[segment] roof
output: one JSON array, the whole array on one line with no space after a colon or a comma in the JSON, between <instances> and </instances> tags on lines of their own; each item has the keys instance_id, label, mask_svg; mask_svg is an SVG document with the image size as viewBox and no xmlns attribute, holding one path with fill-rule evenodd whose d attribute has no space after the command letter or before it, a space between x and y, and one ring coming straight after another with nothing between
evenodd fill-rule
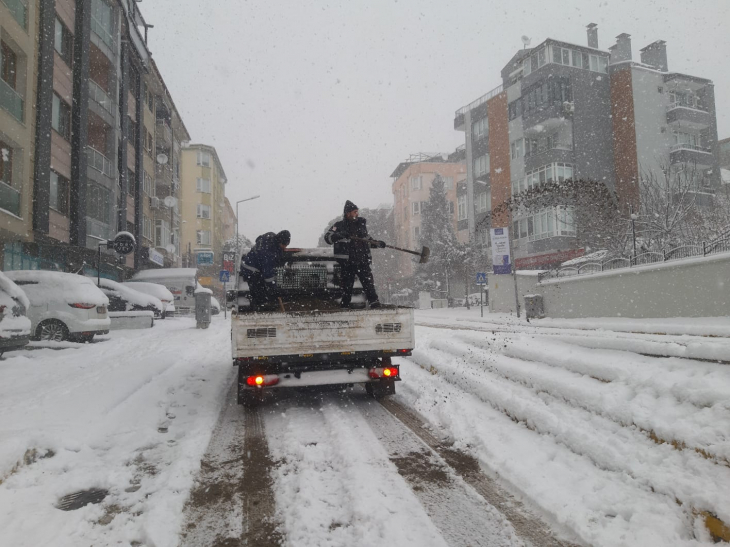
<instances>
[{"instance_id":1,"label":"roof","mask_svg":"<svg viewBox=\"0 0 730 547\"><path fill-rule=\"evenodd\" d=\"M202 149L212 153L217 164L223 180L224 184L227 182L227 177L224 170L216 149L214 146L200 143L188 143L185 147L185 149Z\"/></svg>"}]
</instances>

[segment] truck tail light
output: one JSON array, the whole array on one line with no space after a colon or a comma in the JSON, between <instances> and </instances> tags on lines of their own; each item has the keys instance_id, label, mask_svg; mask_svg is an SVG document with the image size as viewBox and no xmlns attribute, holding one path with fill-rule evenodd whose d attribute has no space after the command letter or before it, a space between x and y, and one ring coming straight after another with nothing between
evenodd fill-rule
<instances>
[{"instance_id":1,"label":"truck tail light","mask_svg":"<svg viewBox=\"0 0 730 547\"><path fill-rule=\"evenodd\" d=\"M87 303L70 303L69 306L80 309L91 309L96 307L96 305L95 304Z\"/></svg>"},{"instance_id":2,"label":"truck tail light","mask_svg":"<svg viewBox=\"0 0 730 547\"><path fill-rule=\"evenodd\" d=\"M371 379L377 379L384 378L395 379L399 378L399 367L390 366L386 367L371 368L368 373L368 374Z\"/></svg>"},{"instance_id":3,"label":"truck tail light","mask_svg":"<svg viewBox=\"0 0 730 547\"><path fill-rule=\"evenodd\" d=\"M247 377L246 381L247 385L254 387L259 387L272 386L278 384L279 380L278 375L255 375Z\"/></svg>"}]
</instances>

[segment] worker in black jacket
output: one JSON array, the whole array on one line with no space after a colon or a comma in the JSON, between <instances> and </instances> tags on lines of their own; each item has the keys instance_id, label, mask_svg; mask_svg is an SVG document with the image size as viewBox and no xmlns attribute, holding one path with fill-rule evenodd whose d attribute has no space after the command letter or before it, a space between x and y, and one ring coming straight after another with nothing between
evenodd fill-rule
<instances>
[{"instance_id":1,"label":"worker in black jacket","mask_svg":"<svg viewBox=\"0 0 730 547\"><path fill-rule=\"evenodd\" d=\"M273 304L277 295L275 269L283 264L283 252L289 244L291 237L289 231L285 230L276 234L270 232L257 237L255 246L242 258L241 269L241 276L248 282L251 306L254 311L259 311L269 305Z\"/></svg>"},{"instance_id":2,"label":"worker in black jacket","mask_svg":"<svg viewBox=\"0 0 730 547\"><path fill-rule=\"evenodd\" d=\"M345 205L343 219L332 226L325 235L325 241L329 244L334 244L334 255L341 267L341 285L343 293L340 307L349 308L351 300L355 276L359 278L370 308L380 307L371 269L371 247L385 248L386 244L382 241L376 241L368 235L366 223L366 219L360 218L358 208L355 204L348 200Z\"/></svg>"}]
</instances>

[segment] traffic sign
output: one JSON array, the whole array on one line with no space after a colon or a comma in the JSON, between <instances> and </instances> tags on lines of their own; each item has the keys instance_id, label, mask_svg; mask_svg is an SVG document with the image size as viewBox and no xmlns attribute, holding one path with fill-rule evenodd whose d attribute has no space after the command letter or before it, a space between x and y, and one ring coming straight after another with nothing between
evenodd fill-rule
<instances>
[{"instance_id":1,"label":"traffic sign","mask_svg":"<svg viewBox=\"0 0 730 547\"><path fill-rule=\"evenodd\" d=\"M214 253L205 251L206 252L196 252L196 259L197 265L213 265Z\"/></svg>"},{"instance_id":2,"label":"traffic sign","mask_svg":"<svg viewBox=\"0 0 730 547\"><path fill-rule=\"evenodd\" d=\"M476 284L479 285L486 285L487 283L487 276L486 272L477 272L476 275Z\"/></svg>"},{"instance_id":3,"label":"traffic sign","mask_svg":"<svg viewBox=\"0 0 730 547\"><path fill-rule=\"evenodd\" d=\"M219 281L222 283L228 283L230 280L230 272L226 270L221 270L219 274Z\"/></svg>"},{"instance_id":4,"label":"traffic sign","mask_svg":"<svg viewBox=\"0 0 730 547\"><path fill-rule=\"evenodd\" d=\"M130 232L123 231L116 234L114 240L108 241L107 245L119 254L126 255L134 251L136 245L136 241L134 237Z\"/></svg>"}]
</instances>

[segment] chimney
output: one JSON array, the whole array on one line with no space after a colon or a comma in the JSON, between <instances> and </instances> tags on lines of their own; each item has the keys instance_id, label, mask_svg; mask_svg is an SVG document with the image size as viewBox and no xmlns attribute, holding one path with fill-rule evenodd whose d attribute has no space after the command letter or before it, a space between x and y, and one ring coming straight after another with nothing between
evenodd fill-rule
<instances>
[{"instance_id":1,"label":"chimney","mask_svg":"<svg viewBox=\"0 0 730 547\"><path fill-rule=\"evenodd\" d=\"M616 37L616 44L608 49L611 52L610 63L613 64L624 61L628 61L632 60L631 43L631 38L629 34L623 33Z\"/></svg>"},{"instance_id":2,"label":"chimney","mask_svg":"<svg viewBox=\"0 0 730 547\"><path fill-rule=\"evenodd\" d=\"M597 49L599 48L598 41L598 37L597 24L591 22L587 27L587 43L589 47Z\"/></svg>"},{"instance_id":3,"label":"chimney","mask_svg":"<svg viewBox=\"0 0 730 547\"><path fill-rule=\"evenodd\" d=\"M651 66L663 72L668 72L668 65L666 47L666 42L662 40L657 40L640 50L641 52L641 62Z\"/></svg>"}]
</instances>

